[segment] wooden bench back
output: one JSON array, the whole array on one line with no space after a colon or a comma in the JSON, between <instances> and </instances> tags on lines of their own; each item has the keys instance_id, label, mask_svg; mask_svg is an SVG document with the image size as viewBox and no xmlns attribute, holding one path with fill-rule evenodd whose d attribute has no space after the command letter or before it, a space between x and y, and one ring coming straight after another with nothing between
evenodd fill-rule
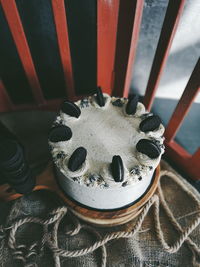
<instances>
[{"instance_id":1,"label":"wooden bench back","mask_svg":"<svg viewBox=\"0 0 200 267\"><path fill-rule=\"evenodd\" d=\"M104 92L115 95L128 97L132 72L142 16L144 0L98 0L96 3L97 14L96 29L97 34L96 61L96 86L101 86ZM0 3L18 54L34 99L33 103L14 104L9 95L2 80L0 82L0 111L2 112L29 109L37 109L52 110L57 109L63 98L46 99L36 70L21 18L15 0L1 0ZM166 154L193 179L200 179L200 149L192 155L175 142L174 138L180 126L200 88L200 60L198 60L180 100L177 105L169 122L166 128ZM170 49L184 6L185 0L169 0L167 9L152 66L150 73L144 98L144 103L147 109L150 110L169 54ZM63 0L50 0L55 28L60 58L65 84L65 96L72 101L82 97L76 91L74 78L74 70L72 60L72 46L69 35L68 22L67 2ZM16 86L16 90L21 90ZM86 28L82 30L87 32Z\"/></svg>"}]
</instances>

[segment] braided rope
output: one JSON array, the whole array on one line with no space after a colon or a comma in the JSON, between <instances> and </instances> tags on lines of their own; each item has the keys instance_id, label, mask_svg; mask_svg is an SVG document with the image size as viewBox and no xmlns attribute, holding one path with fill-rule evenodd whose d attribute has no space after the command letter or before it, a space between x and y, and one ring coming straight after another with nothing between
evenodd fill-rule
<instances>
[{"instance_id":1,"label":"braided rope","mask_svg":"<svg viewBox=\"0 0 200 267\"><path fill-rule=\"evenodd\" d=\"M16 259L21 260L25 265L26 259L32 255L37 255L36 251L37 243L33 243L29 248L30 252L25 256L23 254L23 250L27 247L24 245L17 245L16 240L16 233L19 227L26 223L35 223L43 226L44 234L41 241L41 246L47 245L51 250L54 256L55 264L56 267L60 267L60 257L75 257L82 256L95 251L96 249L101 248L102 252L102 261L101 266L105 267L107 258L106 245L109 241L116 239L134 237L135 234L138 233L145 218L153 205L154 209L154 213L155 229L157 237L165 251L171 253L176 253L185 241L194 256L193 260L195 261L195 256L200 254L200 249L197 245L189 236L192 232L200 223L200 212L197 213L197 218L187 227L183 230L182 228L175 218L164 197L164 196L160 183L158 189L158 195L154 194L144 206L142 211L138 217L134 227L131 231L120 231L111 233L106 235L102 238L100 234L92 227L87 225L82 225L77 218L73 216L72 218L74 225L73 230L67 231L66 235L73 236L77 234L83 229L90 232L96 236L98 240L94 242L94 244L85 248L71 251L62 249L58 247L58 242L57 238L58 234L58 229L61 221L67 213L67 207L59 207L51 212L51 217L45 220L37 217L28 217L19 220L10 226L2 229L10 230L8 238L8 246L13 250L13 255ZM179 234L178 239L170 246L166 241L162 229L159 216L160 204L161 204L167 216L172 224ZM188 189L180 179L177 179L177 176L171 172L167 171L162 171L160 175L161 177L168 176L180 186L182 190L190 196L200 209L200 203L196 196L190 191ZM48 225L55 223L52 232L48 231Z\"/></svg>"},{"instance_id":2,"label":"braided rope","mask_svg":"<svg viewBox=\"0 0 200 267\"><path fill-rule=\"evenodd\" d=\"M36 223L42 225L48 225L53 223L57 221L59 218L67 213L67 208L65 207L59 207L51 212L51 214L54 216L50 218L45 220L35 217L28 217L21 219L17 221L13 224L9 235L8 244L11 249L15 249L16 248L16 244L15 235L18 228L24 224L29 223Z\"/></svg>"},{"instance_id":3,"label":"braided rope","mask_svg":"<svg viewBox=\"0 0 200 267\"><path fill-rule=\"evenodd\" d=\"M54 246L58 246L58 237L57 239L58 232L58 228L61 221L65 214L65 212L63 212L59 218L57 220L54 225L52 235L52 242L56 245ZM54 253L53 256L54 254L55 267L59 267L60 265L60 257ZM67 210L66 211L67 213ZM48 241L48 238L47 239Z\"/></svg>"},{"instance_id":4,"label":"braided rope","mask_svg":"<svg viewBox=\"0 0 200 267\"><path fill-rule=\"evenodd\" d=\"M73 216L72 215L72 220L74 224L74 229L72 230L66 231L66 233L65 234L70 236L74 236L74 235L78 234L81 228L81 225L77 217Z\"/></svg>"},{"instance_id":5,"label":"braided rope","mask_svg":"<svg viewBox=\"0 0 200 267\"><path fill-rule=\"evenodd\" d=\"M160 199L160 202L165 212L172 224L179 233L183 233L183 229L182 228L175 218L165 199L161 186L160 182L158 186L158 191ZM196 258L197 255L200 255L200 249L194 241L193 242L189 236L185 241L187 244L189 249L192 251L193 255L193 267L197 263ZM198 200L194 194L190 194L190 192L186 186L184 185L186 184L181 183L181 187L183 190L185 192L195 201L198 208L198 211L195 211L195 214L199 213L200 208L200 204ZM171 179L173 179L173 181L179 185L180 185L180 180L177 180L177 176L174 174L168 171L161 171L161 177L165 175L168 176L170 175Z\"/></svg>"}]
</instances>

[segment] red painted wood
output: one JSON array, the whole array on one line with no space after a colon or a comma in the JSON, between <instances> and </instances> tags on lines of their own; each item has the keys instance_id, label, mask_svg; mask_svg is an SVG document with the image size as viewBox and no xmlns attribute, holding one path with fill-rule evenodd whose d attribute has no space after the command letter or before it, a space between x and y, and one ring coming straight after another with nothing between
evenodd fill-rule
<instances>
[{"instance_id":1,"label":"red painted wood","mask_svg":"<svg viewBox=\"0 0 200 267\"><path fill-rule=\"evenodd\" d=\"M110 0L112 1L104 0L98 0L97 3L97 85L101 87L104 93L112 94L113 80L113 73L114 67L115 51L116 45L117 29L117 25L119 6L119 0Z\"/></svg>"},{"instance_id":2,"label":"red painted wood","mask_svg":"<svg viewBox=\"0 0 200 267\"><path fill-rule=\"evenodd\" d=\"M193 155L192 156L186 151L178 144L174 141L172 139L172 141L165 144L166 146L166 153L169 159L173 161L181 170L185 172L188 177L194 180L200 180L200 163L199 165L200 159L200 149L198 149L196 153Z\"/></svg>"},{"instance_id":3,"label":"red painted wood","mask_svg":"<svg viewBox=\"0 0 200 267\"><path fill-rule=\"evenodd\" d=\"M199 165L200 161L200 146L197 150L192 156L190 160L190 165L189 163L190 168L189 169L189 173L194 173L193 175L193 179L198 180L200 180L200 163Z\"/></svg>"},{"instance_id":4,"label":"red painted wood","mask_svg":"<svg viewBox=\"0 0 200 267\"><path fill-rule=\"evenodd\" d=\"M39 81L37 75L33 62L27 41L25 35L19 14L14 0L1 0L1 4L11 32L14 41L21 61L24 69L32 91L35 100L39 105L44 103L45 102L43 96Z\"/></svg>"},{"instance_id":5,"label":"red painted wood","mask_svg":"<svg viewBox=\"0 0 200 267\"><path fill-rule=\"evenodd\" d=\"M66 87L66 91L68 98L72 100L75 94L74 84L73 73L71 56L70 49L69 37L68 32L68 28L67 24L65 7L64 0L52 0L52 5L55 24L56 28L58 43L61 60L64 74L65 78Z\"/></svg>"},{"instance_id":6,"label":"red painted wood","mask_svg":"<svg viewBox=\"0 0 200 267\"><path fill-rule=\"evenodd\" d=\"M168 56L175 33L184 7L185 0L169 0L169 1L165 17L160 36L156 51L153 62L149 78L147 85L146 92L144 98L144 104L147 109L150 110L153 103L154 97L160 81L162 73L164 69Z\"/></svg>"},{"instance_id":7,"label":"red painted wood","mask_svg":"<svg viewBox=\"0 0 200 267\"><path fill-rule=\"evenodd\" d=\"M199 59L194 69L185 89L179 101L167 126L165 134L167 141L171 141L173 139L181 124L188 111L200 89L200 59Z\"/></svg>"},{"instance_id":8,"label":"red painted wood","mask_svg":"<svg viewBox=\"0 0 200 267\"><path fill-rule=\"evenodd\" d=\"M134 61L137 44L142 15L143 6L144 0L127 0L125 1L120 1L119 13L118 20L118 28L117 37L116 52L114 74L114 78L113 95L115 95L127 97L129 92L130 85L132 74L132 69Z\"/></svg>"},{"instance_id":9,"label":"red painted wood","mask_svg":"<svg viewBox=\"0 0 200 267\"><path fill-rule=\"evenodd\" d=\"M13 106L13 105L7 92L2 81L0 79L0 112L4 112L6 110L12 110Z\"/></svg>"}]
</instances>

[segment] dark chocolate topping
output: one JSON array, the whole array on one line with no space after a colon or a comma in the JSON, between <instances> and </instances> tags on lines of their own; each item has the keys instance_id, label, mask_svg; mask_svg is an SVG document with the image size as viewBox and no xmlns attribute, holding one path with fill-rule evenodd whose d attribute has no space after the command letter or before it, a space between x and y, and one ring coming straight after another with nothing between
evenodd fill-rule
<instances>
[{"instance_id":1,"label":"dark chocolate topping","mask_svg":"<svg viewBox=\"0 0 200 267\"><path fill-rule=\"evenodd\" d=\"M105 100L102 92L101 87L97 87L97 93L96 91L97 97L96 95L96 100L99 106L102 107L105 105Z\"/></svg>"},{"instance_id":2,"label":"dark chocolate topping","mask_svg":"<svg viewBox=\"0 0 200 267\"><path fill-rule=\"evenodd\" d=\"M78 118L80 116L81 112L80 108L75 104L74 103L69 101L66 101L62 103L61 107L61 111L70 116Z\"/></svg>"},{"instance_id":3,"label":"dark chocolate topping","mask_svg":"<svg viewBox=\"0 0 200 267\"><path fill-rule=\"evenodd\" d=\"M154 159L158 157L160 155L161 151L160 147L153 141L148 139L143 139L139 140L139 141L136 146L137 151L142 153L148 156L149 158Z\"/></svg>"},{"instance_id":4,"label":"dark chocolate topping","mask_svg":"<svg viewBox=\"0 0 200 267\"><path fill-rule=\"evenodd\" d=\"M84 162L86 159L87 154L87 150L83 147L80 147L76 149L72 154L69 160L68 164L68 168L72 171L73 171L73 172L78 170Z\"/></svg>"},{"instance_id":5,"label":"dark chocolate topping","mask_svg":"<svg viewBox=\"0 0 200 267\"><path fill-rule=\"evenodd\" d=\"M72 135L72 132L70 128L64 125L60 126L57 126L52 128L49 135L49 141L54 142L66 141L70 139L71 139Z\"/></svg>"},{"instance_id":6,"label":"dark chocolate topping","mask_svg":"<svg viewBox=\"0 0 200 267\"><path fill-rule=\"evenodd\" d=\"M111 103L113 104L111 105L118 107L122 107L123 105L123 103L121 99L119 99L121 98L117 99Z\"/></svg>"},{"instance_id":7,"label":"dark chocolate topping","mask_svg":"<svg viewBox=\"0 0 200 267\"><path fill-rule=\"evenodd\" d=\"M150 116L145 119L141 122L139 127L141 131L145 132L152 131L153 131L159 127L161 123L161 118L160 120L159 116L155 115L151 116Z\"/></svg>"},{"instance_id":8,"label":"dark chocolate topping","mask_svg":"<svg viewBox=\"0 0 200 267\"><path fill-rule=\"evenodd\" d=\"M124 179L124 169L123 162L120 156L119 155L115 155L114 157L113 155L111 166L111 170L113 177L116 183L117 182L122 182Z\"/></svg>"},{"instance_id":9,"label":"dark chocolate topping","mask_svg":"<svg viewBox=\"0 0 200 267\"><path fill-rule=\"evenodd\" d=\"M138 100L139 100L138 96L136 95L132 96L131 96L128 101L126 108L126 113L129 115L134 115L137 109Z\"/></svg>"}]
</instances>

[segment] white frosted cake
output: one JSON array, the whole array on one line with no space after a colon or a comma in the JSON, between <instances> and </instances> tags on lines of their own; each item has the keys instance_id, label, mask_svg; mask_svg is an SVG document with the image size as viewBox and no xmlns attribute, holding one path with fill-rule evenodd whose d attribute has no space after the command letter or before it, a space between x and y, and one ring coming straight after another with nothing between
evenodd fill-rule
<instances>
[{"instance_id":1,"label":"white frosted cake","mask_svg":"<svg viewBox=\"0 0 200 267\"><path fill-rule=\"evenodd\" d=\"M164 152L163 138L164 128L158 116L146 112L144 105L138 101L138 97L134 95L131 99L112 97L103 93L98 89L97 94L81 100L74 103L66 101L61 105L61 110L54 123L49 135L49 143L56 169L56 174L58 182L63 191L70 197L76 201L86 206L97 209L115 209L123 207L137 201L148 189L152 182L154 172L160 161L161 156Z\"/></svg>"}]
</instances>

